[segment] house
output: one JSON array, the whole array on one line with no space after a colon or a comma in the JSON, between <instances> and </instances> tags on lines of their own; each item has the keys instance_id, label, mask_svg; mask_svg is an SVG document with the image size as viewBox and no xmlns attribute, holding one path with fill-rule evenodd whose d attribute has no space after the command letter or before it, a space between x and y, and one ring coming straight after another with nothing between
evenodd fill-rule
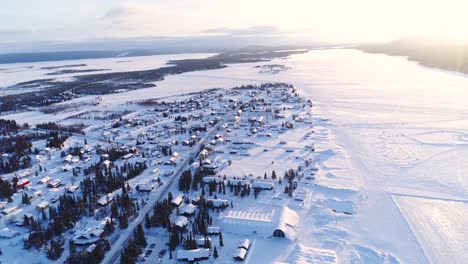
<instances>
[{"instance_id":1,"label":"house","mask_svg":"<svg viewBox=\"0 0 468 264\"><path fill-rule=\"evenodd\" d=\"M180 216L175 220L174 225L181 229L187 226L188 224L188 218L184 216Z\"/></svg>"},{"instance_id":2,"label":"house","mask_svg":"<svg viewBox=\"0 0 468 264\"><path fill-rule=\"evenodd\" d=\"M49 202L45 201L40 202L36 207L36 210L39 211L45 210L49 205Z\"/></svg>"},{"instance_id":3,"label":"house","mask_svg":"<svg viewBox=\"0 0 468 264\"><path fill-rule=\"evenodd\" d=\"M221 228L220 227L210 226L211 227L207 227L207 233L210 235L217 235L221 232Z\"/></svg>"},{"instance_id":4,"label":"house","mask_svg":"<svg viewBox=\"0 0 468 264\"><path fill-rule=\"evenodd\" d=\"M210 248L212 244L212 242L211 238L207 237L202 237L197 239L197 246L201 248L203 247L206 248Z\"/></svg>"},{"instance_id":5,"label":"house","mask_svg":"<svg viewBox=\"0 0 468 264\"><path fill-rule=\"evenodd\" d=\"M252 183L252 188L256 189L265 190L270 190L274 189L274 184L273 182L261 181L256 181Z\"/></svg>"},{"instance_id":6,"label":"house","mask_svg":"<svg viewBox=\"0 0 468 264\"><path fill-rule=\"evenodd\" d=\"M73 169L73 167L68 164L66 164L66 165L62 167L63 171L65 172L69 171Z\"/></svg>"},{"instance_id":7,"label":"house","mask_svg":"<svg viewBox=\"0 0 468 264\"><path fill-rule=\"evenodd\" d=\"M11 231L9 228L5 228L0 231L0 238L9 239L10 239L19 235L20 235L20 232L15 231Z\"/></svg>"},{"instance_id":8,"label":"house","mask_svg":"<svg viewBox=\"0 0 468 264\"><path fill-rule=\"evenodd\" d=\"M23 179L19 180L17 184L18 188L23 188L30 184L30 181L27 179Z\"/></svg>"},{"instance_id":9,"label":"house","mask_svg":"<svg viewBox=\"0 0 468 264\"><path fill-rule=\"evenodd\" d=\"M27 177L34 175L33 174L32 170L28 170L30 169L23 171L24 172L17 173L17 176L19 179Z\"/></svg>"},{"instance_id":10,"label":"house","mask_svg":"<svg viewBox=\"0 0 468 264\"><path fill-rule=\"evenodd\" d=\"M137 191L142 192L151 192L153 191L155 187L154 185L142 184L137 184L136 189Z\"/></svg>"},{"instance_id":11,"label":"house","mask_svg":"<svg viewBox=\"0 0 468 264\"><path fill-rule=\"evenodd\" d=\"M127 160L133 157L133 154L131 153L129 153L125 155L122 157L122 159Z\"/></svg>"},{"instance_id":12,"label":"house","mask_svg":"<svg viewBox=\"0 0 468 264\"><path fill-rule=\"evenodd\" d=\"M19 210L18 206L12 206L7 208L6 208L2 210L2 214L4 215L8 215L18 210Z\"/></svg>"},{"instance_id":13,"label":"house","mask_svg":"<svg viewBox=\"0 0 468 264\"><path fill-rule=\"evenodd\" d=\"M45 184L49 183L52 179L51 177L47 176L44 177L38 181L38 184Z\"/></svg>"},{"instance_id":14,"label":"house","mask_svg":"<svg viewBox=\"0 0 468 264\"><path fill-rule=\"evenodd\" d=\"M244 260L247 253L247 250L243 248L238 248L234 251L233 258L238 261L242 261Z\"/></svg>"},{"instance_id":15,"label":"house","mask_svg":"<svg viewBox=\"0 0 468 264\"><path fill-rule=\"evenodd\" d=\"M207 184L214 182L217 184L218 184L223 181L223 179L219 177L208 176L204 176L206 177L203 177L203 181L206 185Z\"/></svg>"},{"instance_id":16,"label":"house","mask_svg":"<svg viewBox=\"0 0 468 264\"><path fill-rule=\"evenodd\" d=\"M223 199L208 199L207 198L206 203L208 207L217 208L226 208L230 206L231 202L229 200Z\"/></svg>"},{"instance_id":17,"label":"house","mask_svg":"<svg viewBox=\"0 0 468 264\"><path fill-rule=\"evenodd\" d=\"M106 217L101 221L92 221L88 222L87 227L81 231L76 233L76 235L72 238L73 242L77 245L86 245L91 244L97 242L100 238L101 235L104 231L105 226L108 221L110 221L110 217Z\"/></svg>"},{"instance_id":18,"label":"house","mask_svg":"<svg viewBox=\"0 0 468 264\"><path fill-rule=\"evenodd\" d=\"M237 247L240 248L245 248L243 249L248 250L250 246L250 240L248 239L244 239L240 240Z\"/></svg>"},{"instance_id":19,"label":"house","mask_svg":"<svg viewBox=\"0 0 468 264\"><path fill-rule=\"evenodd\" d=\"M250 185L250 182L248 180L236 179L228 179L228 184L235 186L240 186L242 187Z\"/></svg>"},{"instance_id":20,"label":"house","mask_svg":"<svg viewBox=\"0 0 468 264\"><path fill-rule=\"evenodd\" d=\"M199 154L201 159L205 159L209 156L210 152L208 150L204 149L199 153L201 154Z\"/></svg>"},{"instance_id":21,"label":"house","mask_svg":"<svg viewBox=\"0 0 468 264\"><path fill-rule=\"evenodd\" d=\"M99 198L98 202L97 200L98 205L103 206L105 206L112 202L114 198L112 193L110 193L108 194L103 196Z\"/></svg>"},{"instance_id":22,"label":"house","mask_svg":"<svg viewBox=\"0 0 468 264\"><path fill-rule=\"evenodd\" d=\"M70 154L69 154L65 156L63 160L64 163L71 163L73 158L74 157Z\"/></svg>"},{"instance_id":23,"label":"house","mask_svg":"<svg viewBox=\"0 0 468 264\"><path fill-rule=\"evenodd\" d=\"M78 185L72 185L68 187L67 190L68 193L73 193L79 189L81 187Z\"/></svg>"},{"instance_id":24,"label":"house","mask_svg":"<svg viewBox=\"0 0 468 264\"><path fill-rule=\"evenodd\" d=\"M184 196L183 195L180 195L176 196L176 197L172 199L171 203L175 206L178 207L182 204Z\"/></svg>"},{"instance_id":25,"label":"house","mask_svg":"<svg viewBox=\"0 0 468 264\"><path fill-rule=\"evenodd\" d=\"M177 260L180 261L184 261L193 262L208 259L210 255L209 250L210 249L200 248L199 249L189 250L181 250L177 251Z\"/></svg>"},{"instance_id":26,"label":"house","mask_svg":"<svg viewBox=\"0 0 468 264\"><path fill-rule=\"evenodd\" d=\"M192 204L188 204L179 208L179 215L182 215L188 217L194 214L196 210L197 206L196 206Z\"/></svg>"},{"instance_id":27,"label":"house","mask_svg":"<svg viewBox=\"0 0 468 264\"><path fill-rule=\"evenodd\" d=\"M51 182L49 182L47 186L51 188L56 188L60 186L62 184L60 180L58 179L55 180Z\"/></svg>"}]
</instances>

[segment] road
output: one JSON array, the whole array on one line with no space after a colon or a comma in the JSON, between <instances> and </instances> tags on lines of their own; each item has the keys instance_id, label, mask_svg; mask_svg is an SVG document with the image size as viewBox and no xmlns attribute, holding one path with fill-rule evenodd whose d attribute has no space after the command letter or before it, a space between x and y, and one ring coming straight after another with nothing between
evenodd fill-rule
<instances>
[{"instance_id":1,"label":"road","mask_svg":"<svg viewBox=\"0 0 468 264\"><path fill-rule=\"evenodd\" d=\"M130 223L127 229L123 230L119 237L111 246L111 250L106 253L105 257L101 263L105 264L109 264L118 263L120 253L123 248L129 241L133 234L133 230L137 228L138 224L143 223L146 214L152 211L157 202L167 196L168 191L173 184L181 175L183 171L187 168L192 157L196 156L200 149L200 146L206 144L214 135L218 130L223 122L219 122L216 126L213 127L197 145L193 147L193 149L184 161L179 167L174 175L167 184L165 184L162 191L155 193L150 198L145 206L139 211L139 215L135 220Z\"/></svg>"}]
</instances>

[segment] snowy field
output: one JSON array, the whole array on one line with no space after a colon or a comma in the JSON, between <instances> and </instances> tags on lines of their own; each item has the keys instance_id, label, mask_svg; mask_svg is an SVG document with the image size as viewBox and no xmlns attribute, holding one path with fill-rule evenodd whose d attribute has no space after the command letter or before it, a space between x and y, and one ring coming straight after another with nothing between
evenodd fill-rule
<instances>
[{"instance_id":1,"label":"snowy field","mask_svg":"<svg viewBox=\"0 0 468 264\"><path fill-rule=\"evenodd\" d=\"M273 63L286 65L292 69L274 75L261 73L254 66L263 64L239 64L218 70L187 73L168 77L156 87L123 93L102 96L102 107L121 105L129 101L161 97L212 88L228 88L236 85L280 81L294 84L301 94L310 98L316 105L313 115L318 121L310 140L316 144L318 173L316 182L322 187L313 189L312 206L300 210L301 223L298 240L280 246L273 240L257 238L254 254L244 262L253 263L265 256L261 252L268 251L268 262L291 263L464 263L468 257L466 224L468 220L467 204L468 198L467 158L468 150L467 92L468 80L464 75L424 68L403 58L363 53L355 50L320 50L273 61ZM273 150L265 153L252 152L250 156L264 162L257 170L263 172L270 161L282 153ZM37 112L4 117L25 121L37 120ZM225 173L242 172L243 168L235 162ZM297 136L298 147L308 140ZM49 117L61 120L65 115ZM93 100L93 96L76 100ZM353 216L342 215L344 210Z\"/></svg>"}]
</instances>

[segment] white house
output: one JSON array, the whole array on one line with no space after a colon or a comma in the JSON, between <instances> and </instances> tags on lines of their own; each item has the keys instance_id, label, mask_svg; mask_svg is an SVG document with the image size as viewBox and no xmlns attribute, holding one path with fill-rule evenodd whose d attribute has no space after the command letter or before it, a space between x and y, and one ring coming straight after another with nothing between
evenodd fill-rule
<instances>
[{"instance_id":1,"label":"white house","mask_svg":"<svg viewBox=\"0 0 468 264\"><path fill-rule=\"evenodd\" d=\"M180 261L187 261L191 262L208 259L210 255L209 250L210 249L200 248L202 249L188 250L181 250L177 251L177 260Z\"/></svg>"},{"instance_id":2,"label":"white house","mask_svg":"<svg viewBox=\"0 0 468 264\"><path fill-rule=\"evenodd\" d=\"M113 201L114 197L112 193L108 193L110 194L104 195L98 199L97 203L102 206L103 206L107 205Z\"/></svg>"},{"instance_id":3,"label":"white house","mask_svg":"<svg viewBox=\"0 0 468 264\"><path fill-rule=\"evenodd\" d=\"M255 234L261 237L269 237L273 236L278 237L285 237L291 240L295 240L297 237L297 233L295 230L299 222L299 217L297 213L286 206L277 206L267 205L261 208L257 207L251 208L251 210L231 210L224 212L220 215L220 220L221 226L225 231L241 235L248 235Z\"/></svg>"}]
</instances>

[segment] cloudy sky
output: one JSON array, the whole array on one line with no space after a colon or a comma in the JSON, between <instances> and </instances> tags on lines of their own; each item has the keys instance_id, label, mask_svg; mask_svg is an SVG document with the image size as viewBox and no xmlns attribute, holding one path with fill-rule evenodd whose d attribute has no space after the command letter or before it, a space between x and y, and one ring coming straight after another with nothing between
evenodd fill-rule
<instances>
[{"instance_id":1,"label":"cloudy sky","mask_svg":"<svg viewBox=\"0 0 468 264\"><path fill-rule=\"evenodd\" d=\"M0 46L15 43L46 41L84 41L92 39L124 38L158 36L192 36L230 34L247 35L264 34L301 37L305 40L342 41L352 42L361 41L384 41L410 34L446 34L459 39L464 26L468 24L468 18L465 14L468 7L467 1L457 0L394 0L390 1L376 0L214 0L45 0L15 0L13 1L2 1L0 11Z\"/></svg>"}]
</instances>

